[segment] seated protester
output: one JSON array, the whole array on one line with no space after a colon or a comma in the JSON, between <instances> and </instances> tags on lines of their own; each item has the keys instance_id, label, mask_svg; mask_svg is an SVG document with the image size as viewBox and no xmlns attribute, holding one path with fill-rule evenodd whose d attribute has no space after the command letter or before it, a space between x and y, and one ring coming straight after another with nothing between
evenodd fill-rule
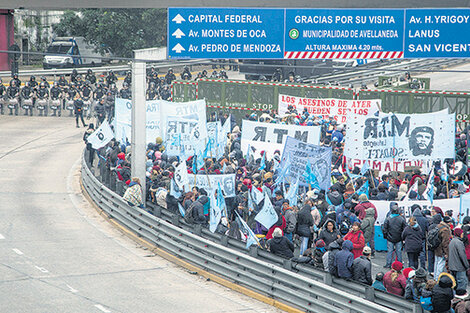
<instances>
[{"instance_id":1,"label":"seated protester","mask_svg":"<svg viewBox=\"0 0 470 313\"><path fill-rule=\"evenodd\" d=\"M447 273L441 273L438 278L438 283L433 287L432 293L431 300L433 308L432 312L439 313L450 313L452 299L454 298L453 289L456 285L455 280L453 276Z\"/></svg>"},{"instance_id":2,"label":"seated protester","mask_svg":"<svg viewBox=\"0 0 470 313\"><path fill-rule=\"evenodd\" d=\"M383 282L387 292L400 296L403 296L405 291L406 285L406 279L402 272L403 265L400 261L396 261L392 263L391 270L385 274Z\"/></svg>"},{"instance_id":3,"label":"seated protester","mask_svg":"<svg viewBox=\"0 0 470 313\"><path fill-rule=\"evenodd\" d=\"M315 249L313 253L314 268L315 267L319 269L324 270L323 257L326 251L325 247L325 243L324 241L320 239L321 240L317 240L315 244Z\"/></svg>"},{"instance_id":4,"label":"seated protester","mask_svg":"<svg viewBox=\"0 0 470 313\"><path fill-rule=\"evenodd\" d=\"M228 224L228 229L225 234L226 235L229 237L245 242L247 238L245 234L240 230L238 222L235 220L234 220Z\"/></svg>"},{"instance_id":5,"label":"seated protester","mask_svg":"<svg viewBox=\"0 0 470 313\"><path fill-rule=\"evenodd\" d=\"M340 238L340 236L339 232L336 227L335 222L331 220L328 220L323 227L320 232L318 237L319 241L320 239L324 241L325 242L325 246L328 247L330 243L331 243L339 238Z\"/></svg>"},{"instance_id":6,"label":"seated protester","mask_svg":"<svg viewBox=\"0 0 470 313\"><path fill-rule=\"evenodd\" d=\"M413 300L413 283L415 276L415 271L411 268L406 268L403 272L406 279L406 285L405 289L404 298L408 300Z\"/></svg>"},{"instance_id":7,"label":"seated protester","mask_svg":"<svg viewBox=\"0 0 470 313\"><path fill-rule=\"evenodd\" d=\"M334 261L335 272L336 272L338 277L343 278L352 278L353 274L352 273L352 266L354 258L352 251L353 247L353 243L349 240L345 240L342 245L342 250L336 253Z\"/></svg>"},{"instance_id":8,"label":"seated protester","mask_svg":"<svg viewBox=\"0 0 470 313\"><path fill-rule=\"evenodd\" d=\"M129 186L125 192L123 198L130 206L137 206L141 208L144 208L144 204L142 198L142 189L140 183L140 179L136 177L133 177L130 182Z\"/></svg>"},{"instance_id":9,"label":"seated protester","mask_svg":"<svg viewBox=\"0 0 470 313\"><path fill-rule=\"evenodd\" d=\"M421 306L424 310L432 312L433 311L432 300L432 292L433 288L437 285L437 281L433 280L435 279L429 279L431 280L427 280L424 288L422 291L421 296L419 301L421 305Z\"/></svg>"},{"instance_id":10,"label":"seated protester","mask_svg":"<svg viewBox=\"0 0 470 313\"><path fill-rule=\"evenodd\" d=\"M352 242L353 244L353 249L352 251L355 259L361 256L362 254L363 249L365 245L365 238L363 233L360 229L360 224L359 222L355 222L349 231L344 238L344 240L348 240Z\"/></svg>"},{"instance_id":11,"label":"seated protester","mask_svg":"<svg viewBox=\"0 0 470 313\"><path fill-rule=\"evenodd\" d=\"M412 300L416 302L419 302L422 295L422 293L426 285L427 279L427 274L425 269L423 268L419 268L415 271L415 275L412 282ZM405 298L406 296L406 291L405 293Z\"/></svg>"},{"instance_id":12,"label":"seated protester","mask_svg":"<svg viewBox=\"0 0 470 313\"><path fill-rule=\"evenodd\" d=\"M358 257L359 258L354 259L352 267L353 275L353 280L367 285L372 285L371 263L370 258L371 252L371 248L367 246L364 246L362 256Z\"/></svg>"},{"instance_id":13,"label":"seated protester","mask_svg":"<svg viewBox=\"0 0 470 313\"><path fill-rule=\"evenodd\" d=\"M380 273L377 273L374 283L373 282L372 286L375 290L386 291L386 289L384 286L383 282L384 274L383 272L378 272Z\"/></svg>"},{"instance_id":14,"label":"seated protester","mask_svg":"<svg viewBox=\"0 0 470 313\"><path fill-rule=\"evenodd\" d=\"M470 312L470 297L466 290L464 289L457 289L456 292L455 296L451 303L452 308L455 312L456 313L466 313Z\"/></svg>"},{"instance_id":15,"label":"seated protester","mask_svg":"<svg viewBox=\"0 0 470 313\"><path fill-rule=\"evenodd\" d=\"M294 256L293 251L294 253L294 245L290 240L283 236L283 234L282 230L278 227L274 229L273 234L273 238L268 240L268 243L267 241L269 251L275 254L284 258L290 259Z\"/></svg>"},{"instance_id":16,"label":"seated protester","mask_svg":"<svg viewBox=\"0 0 470 313\"><path fill-rule=\"evenodd\" d=\"M335 276L339 276L337 274L336 268L334 265L335 257L338 252L341 251L341 246L344 241L341 237L327 246L327 252L324 254L323 261L325 269L326 270L331 274Z\"/></svg>"},{"instance_id":17,"label":"seated protester","mask_svg":"<svg viewBox=\"0 0 470 313\"><path fill-rule=\"evenodd\" d=\"M314 254L312 250L313 249L306 249L302 255L298 257L293 257L291 260L294 262L304 264L314 265L314 259L313 261Z\"/></svg>"}]
</instances>

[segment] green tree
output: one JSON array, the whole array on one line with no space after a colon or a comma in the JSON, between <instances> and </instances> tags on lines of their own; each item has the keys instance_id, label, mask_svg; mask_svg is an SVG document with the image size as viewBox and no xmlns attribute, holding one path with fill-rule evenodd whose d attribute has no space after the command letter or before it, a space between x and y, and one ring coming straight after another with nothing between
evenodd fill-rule
<instances>
[{"instance_id":1,"label":"green tree","mask_svg":"<svg viewBox=\"0 0 470 313\"><path fill-rule=\"evenodd\" d=\"M166 45L167 15L165 9L83 9L79 13L72 11L67 11L64 15L59 23L53 25L54 32L59 36L82 36L102 50L109 49L117 56L124 57L132 57L132 50L137 49L162 46Z\"/></svg>"}]
</instances>

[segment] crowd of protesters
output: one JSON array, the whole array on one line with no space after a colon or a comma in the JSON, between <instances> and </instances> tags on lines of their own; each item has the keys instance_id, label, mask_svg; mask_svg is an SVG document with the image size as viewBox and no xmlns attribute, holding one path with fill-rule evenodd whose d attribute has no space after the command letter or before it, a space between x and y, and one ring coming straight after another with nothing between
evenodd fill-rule
<instances>
[{"instance_id":1,"label":"crowd of protesters","mask_svg":"<svg viewBox=\"0 0 470 313\"><path fill-rule=\"evenodd\" d=\"M432 312L465 312L470 305L470 297L466 293L470 256L470 217L464 217L461 223L454 219L452 210L444 211L435 205L431 210L422 208L417 204L413 205L411 216L406 216L397 202L407 197L412 200L425 198L425 190L429 179L434 186L434 199L456 198L468 191L469 178L465 171L457 176L447 174L456 161L466 162L467 154L466 130L457 130L455 140L456 160L435 161L432 173L422 173L418 168L408 173L392 172L380 176L372 169L362 174L359 167L349 168L342 154L346 135L345 129L332 118L324 118L289 108L290 112L282 118L271 112L247 115L247 119L268 123L322 126L321 146L332 146L331 186L328 190L302 189L298 195L298 205L291 205L284 193L275 182L279 172L280 152L276 151L273 156L265 156L265 165L261 166L264 150L256 160L253 152L248 159L241 149L241 128L229 115L211 116L224 122L228 119L232 125L224 155L219 158L206 157L204 166L196 170L196 174L236 174L236 196L225 198L227 209L216 231L243 241L248 239L249 233L244 229L237 216L241 217L260 239L261 247L292 261L307 264L341 278L350 279L422 304L423 308ZM170 191L175 170L181 161L178 156L167 156L163 139L159 137L147 147L147 200L139 197L141 183L130 175L130 146L113 140L105 147L97 151L102 162L129 186L123 197L132 206L145 207L145 200L177 213L183 207L186 222L208 226L211 203L206 189L196 187L184 191L180 197L174 197ZM387 242L387 256L383 271L372 277L371 260L376 254L374 241L377 210L371 200L389 201L389 211L381 229ZM253 219L264 205L264 200L258 203L250 200L255 189L269 196L278 216L278 220L269 230ZM193 156L186 160L188 173L194 173ZM357 194L367 181L371 187L368 193ZM415 190L409 190L415 183L419 187ZM406 269L403 254L406 253L407 265Z\"/></svg>"}]
</instances>

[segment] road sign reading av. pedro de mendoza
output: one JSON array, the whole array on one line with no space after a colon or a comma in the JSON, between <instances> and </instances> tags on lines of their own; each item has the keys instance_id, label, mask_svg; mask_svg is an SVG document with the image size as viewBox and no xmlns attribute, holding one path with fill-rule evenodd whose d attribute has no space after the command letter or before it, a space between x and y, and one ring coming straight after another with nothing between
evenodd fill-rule
<instances>
[{"instance_id":1,"label":"road sign reading av. pedro de mendoza","mask_svg":"<svg viewBox=\"0 0 470 313\"><path fill-rule=\"evenodd\" d=\"M283 30L284 9L278 9L213 8L209 9L197 8L168 8L168 58L208 58L212 59L223 58L259 58L270 59L283 58Z\"/></svg>"},{"instance_id":2,"label":"road sign reading av. pedro de mendoza","mask_svg":"<svg viewBox=\"0 0 470 313\"><path fill-rule=\"evenodd\" d=\"M249 8L169 8L168 13L168 58L253 59L318 59L417 58L447 58L470 57L470 37L464 35L470 33L470 9L271 9Z\"/></svg>"}]
</instances>

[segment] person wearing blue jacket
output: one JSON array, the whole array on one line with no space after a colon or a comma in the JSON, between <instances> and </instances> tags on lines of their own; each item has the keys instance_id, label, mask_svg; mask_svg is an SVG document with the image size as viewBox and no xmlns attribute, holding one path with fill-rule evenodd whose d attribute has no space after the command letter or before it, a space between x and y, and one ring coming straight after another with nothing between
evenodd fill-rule
<instances>
[{"instance_id":1,"label":"person wearing blue jacket","mask_svg":"<svg viewBox=\"0 0 470 313\"><path fill-rule=\"evenodd\" d=\"M352 278L353 275L352 270L352 265L354 260L354 256L352 252L353 247L353 243L349 240L345 240L342 245L342 250L337 253L335 257L334 264L338 277L343 278Z\"/></svg>"}]
</instances>

